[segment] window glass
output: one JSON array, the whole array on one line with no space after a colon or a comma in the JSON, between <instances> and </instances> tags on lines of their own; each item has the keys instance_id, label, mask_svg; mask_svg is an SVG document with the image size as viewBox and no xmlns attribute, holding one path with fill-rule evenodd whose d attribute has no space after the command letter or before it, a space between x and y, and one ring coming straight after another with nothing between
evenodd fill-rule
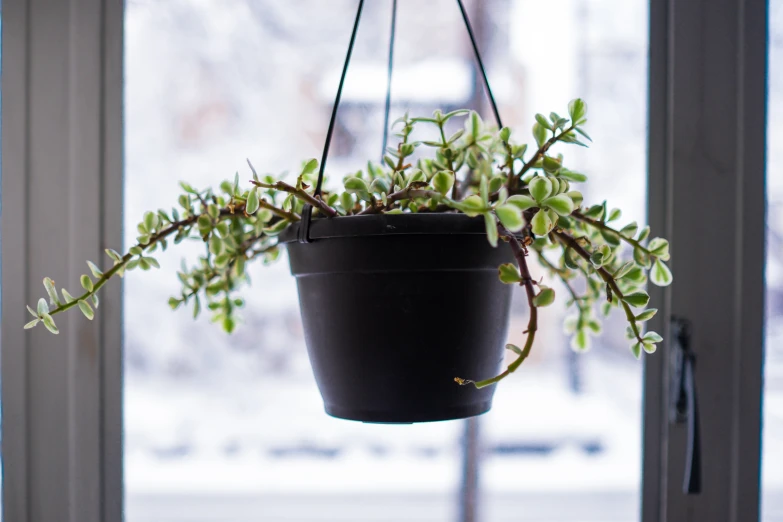
<instances>
[{"instance_id":1,"label":"window glass","mask_svg":"<svg viewBox=\"0 0 783 522\"><path fill-rule=\"evenodd\" d=\"M202 245L184 244L159 256L161 270L127 275L125 282L125 468L127 522L231 520L277 521L360 520L468 520L462 485L466 470L478 476L476 520L630 521L639 519L641 469L641 365L629 354L622 317L611 317L587 355L575 355L562 328L565 312L561 305L545 309L539 320L540 338L533 355L513 377L498 387L493 410L470 424L460 421L403 426L368 425L329 418L324 412L306 356L295 287L285 259L270 267L250 267L253 285L245 294L244 324L230 337L202 318L194 322L187 310L170 311L166 300L180 291L176 273L182 256L200 254ZM280 173L320 154L355 11L356 0L255 0L135 2L126 3L126 239L130 242L144 210L171 207L179 192L179 179L201 188L231 178L249 179L245 157L263 172ZM647 3L643 0L466 0L504 122L519 136L529 136L535 112L565 114L568 101L578 96L588 101L592 148L562 147L569 162L592 177L586 201L608 200L623 211L622 223L646 220ZM405 111L426 116L434 109L478 108L488 121L490 114L456 2L399 0L392 120ZM379 157L381 144L386 61L391 2L366 2L327 169L334 179ZM524 295L515 295L509 340L519 343L528 318Z\"/></svg>"},{"instance_id":2,"label":"window glass","mask_svg":"<svg viewBox=\"0 0 783 522\"><path fill-rule=\"evenodd\" d=\"M769 0L769 47L767 155L767 231L766 298L766 311L762 451L762 522L783 521L783 469L780 465L783 460L783 66L783 0Z\"/></svg>"}]
</instances>

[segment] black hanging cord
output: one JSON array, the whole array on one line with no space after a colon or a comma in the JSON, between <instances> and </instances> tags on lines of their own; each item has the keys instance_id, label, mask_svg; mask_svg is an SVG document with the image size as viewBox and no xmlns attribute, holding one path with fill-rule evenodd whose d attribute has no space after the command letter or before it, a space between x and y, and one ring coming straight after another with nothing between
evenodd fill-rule
<instances>
[{"instance_id":1,"label":"black hanging cord","mask_svg":"<svg viewBox=\"0 0 783 522\"><path fill-rule=\"evenodd\" d=\"M490 87L488 79L473 31L471 26L467 12L463 4L462 0L457 0L473 49L477 63L483 79L483 83L490 101L492 109L499 129L503 127L498 108Z\"/></svg>"},{"instance_id":2,"label":"black hanging cord","mask_svg":"<svg viewBox=\"0 0 783 522\"><path fill-rule=\"evenodd\" d=\"M385 104L383 135L383 139L380 160L381 164L385 155L388 138L390 109L391 107L391 93L392 83L393 63L394 47L396 28L397 0L392 0L392 12L390 34L388 60L387 86Z\"/></svg>"},{"instance_id":3,"label":"black hanging cord","mask_svg":"<svg viewBox=\"0 0 783 522\"><path fill-rule=\"evenodd\" d=\"M314 195L319 198L321 194L325 166L336 121L336 117L347 72L355 42L361 15L364 3L364 0L359 0L356 16L337 91L329 124L319 169L319 173ZM298 236L299 243L310 243L309 230L312 213L312 208L308 203L303 207Z\"/></svg>"},{"instance_id":4,"label":"black hanging cord","mask_svg":"<svg viewBox=\"0 0 783 522\"><path fill-rule=\"evenodd\" d=\"M355 42L363 6L365 0L359 0L356 16L331 116L319 169L318 179L314 193L315 197L320 197L321 193L325 166L336 121L336 117L347 72ZM484 86L491 104L492 110L499 128L503 126L497 105L490 87L488 79L476 40L467 13L461 0L457 0L472 46L477 63L482 76ZM388 123L391 101L391 89L393 66L393 54L396 25L397 0L393 0L388 69L386 104L385 104L383 156L388 138ZM306 203L303 208L297 240L301 243L310 243L309 232L312 215L312 206Z\"/></svg>"}]
</instances>

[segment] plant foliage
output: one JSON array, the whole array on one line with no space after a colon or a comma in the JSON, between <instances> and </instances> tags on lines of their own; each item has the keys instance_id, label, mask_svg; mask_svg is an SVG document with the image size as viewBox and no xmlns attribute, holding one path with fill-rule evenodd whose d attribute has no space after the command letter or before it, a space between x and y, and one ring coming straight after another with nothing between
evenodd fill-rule
<instances>
[{"instance_id":1,"label":"plant foliage","mask_svg":"<svg viewBox=\"0 0 783 522\"><path fill-rule=\"evenodd\" d=\"M314 207L314 219L374 214L459 212L484 219L489 243L507 242L514 253L517 266L506 264L499 267L500 281L525 287L530 313L524 347L506 346L518 356L498 377L478 382L456 377L456 382L481 387L500 381L519 367L533 348L537 327L538 310L555 302L555 290L531 278L527 262L530 252L567 290L566 305L573 310L565 325L575 351L589 350L590 337L601 332L601 318L617 307L624 312L632 354L652 353L662 338L655 332L643 332L642 324L657 312L646 307L650 298L644 289L648 280L661 287L672 283L667 239L650 237L650 229L633 223L617 224L622 214L603 203L584 205L582 194L571 185L587 181L586 175L566 168L562 154L552 152L556 144L586 145L586 104L578 98L568 105L568 117L536 115L532 145L515 141L509 128L497 129L484 124L477 113L465 110L433 113L432 117L401 117L392 124L400 143L387 149L383 164L368 163L366 168L344 177L341 190L314 195L319 163L314 159L304 162L294 184L258 174L248 160L253 179L243 183L238 175L216 188L197 189L182 181L177 206L145 213L137 228L136 244L123 254L107 249L112 265L106 272L88 260L89 273L79 279L84 292L75 297L46 277L43 281L49 300L42 298L35 309L27 307L34 319L24 326L29 329L41 323L52 333L59 333L52 316L77 306L87 319L93 319L100 289L112 278L133 270L149 270L159 266L153 254L186 240L203 241L205 253L178 272L183 291L168 301L172 309L189 305L195 319L205 308L226 332L233 333L239 322L238 311L244 304L237 292L249 281L245 266L256 259L268 265L280 254L279 235L287 226L300 220L305 203ZM440 138L434 141L413 141L414 130L423 126L433 127ZM446 123L454 118L464 118L464 128L447 136ZM583 292L576 291L575 280L583 279Z\"/></svg>"}]
</instances>

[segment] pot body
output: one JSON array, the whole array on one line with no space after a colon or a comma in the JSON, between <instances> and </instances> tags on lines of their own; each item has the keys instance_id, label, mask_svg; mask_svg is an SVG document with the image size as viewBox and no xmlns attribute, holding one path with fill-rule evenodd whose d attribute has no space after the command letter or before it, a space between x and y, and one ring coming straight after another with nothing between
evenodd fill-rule
<instances>
[{"instance_id":1,"label":"pot body","mask_svg":"<svg viewBox=\"0 0 783 522\"><path fill-rule=\"evenodd\" d=\"M503 362L512 287L499 282L497 266L513 260L509 247L501 242L496 249L490 246L483 231L483 221L458 214L355 216L316 220L311 225L311 243L289 242L296 232L296 224L285 235L292 273L296 277L308 353L327 413L338 418L381 423L406 423L455 419L481 414L490 409L495 386L480 389L456 384L455 376L480 380L497 374Z\"/></svg>"}]
</instances>

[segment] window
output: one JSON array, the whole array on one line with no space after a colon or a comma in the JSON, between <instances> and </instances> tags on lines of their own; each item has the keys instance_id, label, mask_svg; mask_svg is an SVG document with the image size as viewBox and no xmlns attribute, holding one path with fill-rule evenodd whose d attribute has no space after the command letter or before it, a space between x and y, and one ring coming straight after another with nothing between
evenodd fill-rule
<instances>
[{"instance_id":1,"label":"window","mask_svg":"<svg viewBox=\"0 0 783 522\"><path fill-rule=\"evenodd\" d=\"M767 169L767 235L765 365L763 411L762 503L762 522L769 522L783 519L783 470L776 463L783 462L783 174L783 69L780 64L783 59L783 3L779 0L769 0L769 16L768 134L767 139L768 160Z\"/></svg>"},{"instance_id":2,"label":"window","mask_svg":"<svg viewBox=\"0 0 783 522\"><path fill-rule=\"evenodd\" d=\"M594 342L590 358L576 358L568 349L557 309L548 310L548 342L498 394L494 411L478 420L407 427L358 425L325 417L305 359L293 285L284 262L265 270L257 266L242 331L230 338L165 306L182 250L161 259L162 271L126 280L127 323L122 327L121 285L106 285L95 321L76 316L57 323L69 333L55 337L20 329L46 275L72 290L85 270L81 251L97 262L104 246L119 248L123 192L129 228L145 208L169 205L180 178L203 187L243 171L246 155L272 173L295 167L298 160L319 155L356 0L233 1L229 2L77 0L50 2L3 0L2 91L2 444L3 518L12 522L122 520L121 336L125 338L127 517L128 521L230 519L402 518L432 520L471 519L459 502L464 469L478 475L478 520L631 520L638 519L640 366L629 358L623 341L610 336ZM776 86L780 0L585 1L467 0L504 119L519 134L528 133L533 112L556 109L576 93L588 98L595 144L590 152L564 149L597 183L605 185L627 220L643 218L645 134L649 134L649 219L656 229L673 228L674 276L687 283L669 291L663 307L692 320L702 414L704 491L696 498L681 493L686 428L668 423L668 356L649 357L645 368L644 520L756 520L758 508L763 236L749 232L764 227L764 147L768 145L769 244L763 519L779 519L780 482L772 466L780 459L777 410L779 275L775 234L779 226ZM393 111L423 111L467 105L488 112L454 3L401 0ZM368 2L328 170L336 177L378 153L389 6ZM771 52L769 141L763 132L767 51ZM127 128L123 138L122 48L127 51ZM645 122L646 49L650 48L650 122ZM737 226L706 229L694 214ZM122 140L127 144L127 185L122 186ZM512 337L527 312L517 301ZM707 255L724 242L736 255Z\"/></svg>"},{"instance_id":3,"label":"window","mask_svg":"<svg viewBox=\"0 0 783 522\"><path fill-rule=\"evenodd\" d=\"M404 426L371 426L326 417L305 356L294 283L285 262L252 269L253 287L246 295L245 324L229 338L203 320L193 322L186 311L169 312L166 298L179 292L175 274L184 250L199 249L197 244L162 255L159 273L129 274L126 283L125 366L127 522L145 522L176 514L183 522L209 512L224 517L255 515L269 521L284 512L295 520L356 516L366 521L379 514L453 521L459 508L464 422ZM245 156L262 170L276 173L296 167L301 159L319 156L356 2L237 2L222 4L174 1L126 5L126 227L134 227L143 209L171 206L181 178L200 188L246 172ZM524 505L532 521L545 511L557 519L638 520L641 452L641 366L628 352L619 317L607 321L608 335L594 341L589 357L575 355L562 331L563 310L547 309L539 351L516 376L499 387L492 412L478 419L480 513L494 521ZM562 149L624 213L622 220L644 222L647 64L646 1L561 2L542 3L496 0L467 3L505 124L527 137L535 112L561 111L572 97L583 96L590 105L590 131L596 143L590 151ZM471 106L489 115L456 3L444 0L423 5L401 0L399 10L392 116ZM327 169L336 178L380 154L390 2L371 2L365 9ZM519 338L527 318L522 295L516 298L510 338ZM550 41L547 26L530 20L550 20L566 29L542 54L535 42ZM623 164L621 176L604 165Z\"/></svg>"}]
</instances>

